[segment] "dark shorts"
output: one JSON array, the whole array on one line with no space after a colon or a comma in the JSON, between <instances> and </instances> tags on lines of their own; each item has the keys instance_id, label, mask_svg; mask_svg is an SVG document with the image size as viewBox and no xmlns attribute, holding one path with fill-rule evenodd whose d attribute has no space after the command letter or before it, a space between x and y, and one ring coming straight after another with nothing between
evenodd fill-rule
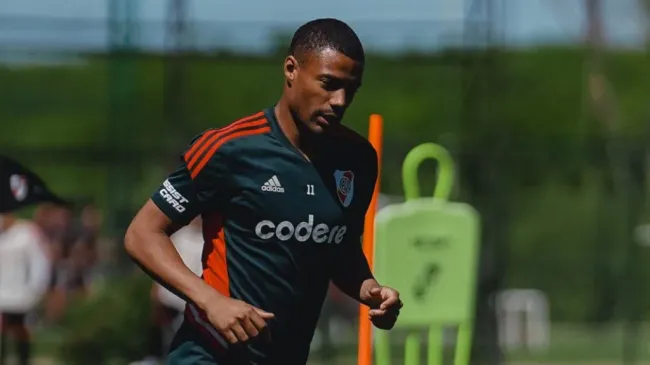
<instances>
[{"instance_id":1,"label":"dark shorts","mask_svg":"<svg viewBox=\"0 0 650 365\"><path fill-rule=\"evenodd\" d=\"M154 321L157 325L162 326L173 324L179 316L183 315L183 312L171 307L161 303L154 303L153 309L153 313Z\"/></svg>"},{"instance_id":2,"label":"dark shorts","mask_svg":"<svg viewBox=\"0 0 650 365\"><path fill-rule=\"evenodd\" d=\"M213 344L212 346L194 326L185 320L177 332L171 344L166 363L168 365L187 365L191 364L202 365L239 365L245 363L226 357L222 350L213 349Z\"/></svg>"},{"instance_id":3,"label":"dark shorts","mask_svg":"<svg viewBox=\"0 0 650 365\"><path fill-rule=\"evenodd\" d=\"M216 348L214 343L208 340L193 324L185 320L177 332L171 344L166 363L168 365L187 365L191 364L202 365L248 365L261 363L261 359L251 359L252 354L249 353L246 346L231 345L227 353L223 348ZM273 362L273 365L301 364L305 364L306 360L298 362L294 359L280 362ZM265 361L265 365L271 362Z\"/></svg>"},{"instance_id":4,"label":"dark shorts","mask_svg":"<svg viewBox=\"0 0 650 365\"><path fill-rule=\"evenodd\" d=\"M2 328L17 327L21 327L25 325L26 313L2 313L0 321Z\"/></svg>"}]
</instances>

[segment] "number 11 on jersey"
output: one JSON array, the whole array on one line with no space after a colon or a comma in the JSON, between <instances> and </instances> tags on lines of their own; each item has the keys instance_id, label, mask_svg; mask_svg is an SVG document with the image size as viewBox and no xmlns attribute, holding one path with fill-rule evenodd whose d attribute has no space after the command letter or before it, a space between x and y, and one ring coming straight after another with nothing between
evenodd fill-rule
<instances>
[{"instance_id":1,"label":"number 11 on jersey","mask_svg":"<svg viewBox=\"0 0 650 365\"><path fill-rule=\"evenodd\" d=\"M308 184L307 185L307 195L313 195L311 196L315 195L314 192L314 185Z\"/></svg>"}]
</instances>

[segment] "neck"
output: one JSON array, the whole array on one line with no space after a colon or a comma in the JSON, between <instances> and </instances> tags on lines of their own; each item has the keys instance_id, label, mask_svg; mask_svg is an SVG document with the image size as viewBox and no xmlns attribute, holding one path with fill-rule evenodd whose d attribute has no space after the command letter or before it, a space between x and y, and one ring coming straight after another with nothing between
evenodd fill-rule
<instances>
[{"instance_id":1,"label":"neck","mask_svg":"<svg viewBox=\"0 0 650 365\"><path fill-rule=\"evenodd\" d=\"M303 123L294 116L287 100L283 96L276 105L274 109L277 121L282 131L293 146L299 151L300 151L307 160L311 160L318 137L309 131L307 127L305 127Z\"/></svg>"},{"instance_id":2,"label":"neck","mask_svg":"<svg viewBox=\"0 0 650 365\"><path fill-rule=\"evenodd\" d=\"M295 119L292 114L287 101L283 96L275 106L275 114L279 125L282 131L290 142L292 144L297 148L302 151L302 145L303 139L300 137L304 134L300 131L299 124L300 122Z\"/></svg>"}]
</instances>

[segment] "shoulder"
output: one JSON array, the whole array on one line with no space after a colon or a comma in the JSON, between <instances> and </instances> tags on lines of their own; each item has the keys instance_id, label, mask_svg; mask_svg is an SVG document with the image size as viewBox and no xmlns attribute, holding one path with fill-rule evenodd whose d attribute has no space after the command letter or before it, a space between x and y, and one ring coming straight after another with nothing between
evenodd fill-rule
<instances>
[{"instance_id":1,"label":"shoulder","mask_svg":"<svg viewBox=\"0 0 650 365\"><path fill-rule=\"evenodd\" d=\"M243 117L231 122L225 126L217 128L212 128L204 131L194 137L185 151L182 156L183 160L187 166L188 170L195 176L208 165L212 165L215 162L223 162L223 159L235 153L238 145L252 138L269 134L271 131L271 126L263 110L259 112Z\"/></svg>"},{"instance_id":2,"label":"shoulder","mask_svg":"<svg viewBox=\"0 0 650 365\"><path fill-rule=\"evenodd\" d=\"M41 244L45 243L46 239L44 234L40 227L34 223L30 221L21 219L21 220L16 221L12 227L12 230L15 235L14 237L22 241L26 244Z\"/></svg>"},{"instance_id":3,"label":"shoulder","mask_svg":"<svg viewBox=\"0 0 650 365\"><path fill-rule=\"evenodd\" d=\"M211 152L223 152L227 149L248 138L256 136L270 133L271 129L269 122L263 110L258 112L235 120L222 127L207 129L194 137L184 154L184 158L187 160L200 157L199 155Z\"/></svg>"},{"instance_id":4,"label":"shoulder","mask_svg":"<svg viewBox=\"0 0 650 365\"><path fill-rule=\"evenodd\" d=\"M367 139L350 128L341 126L334 132L331 151L335 155L339 176L344 176L348 174L347 178L354 182L354 193L357 197L357 202L354 209L358 212L360 217L363 217L371 200L376 185L378 174L378 160L376 150ZM337 177L337 184L341 184L339 177Z\"/></svg>"},{"instance_id":5,"label":"shoulder","mask_svg":"<svg viewBox=\"0 0 650 365\"><path fill-rule=\"evenodd\" d=\"M344 157L355 161L358 166L368 172L376 174L378 162L376 150L367 139L355 131L346 126L342 126L333 133L334 140L333 143L336 143L339 151Z\"/></svg>"},{"instance_id":6,"label":"shoulder","mask_svg":"<svg viewBox=\"0 0 650 365\"><path fill-rule=\"evenodd\" d=\"M340 143L348 149L359 154L364 158L371 158L376 157L376 152L374 148L368 140L357 132L346 126L342 126L333 133L337 143Z\"/></svg>"}]
</instances>

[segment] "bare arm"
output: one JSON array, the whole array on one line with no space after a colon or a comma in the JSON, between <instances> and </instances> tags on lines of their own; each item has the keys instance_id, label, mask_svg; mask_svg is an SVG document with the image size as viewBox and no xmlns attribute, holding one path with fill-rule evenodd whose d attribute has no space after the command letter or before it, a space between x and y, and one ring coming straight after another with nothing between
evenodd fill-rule
<instances>
[{"instance_id":1,"label":"bare arm","mask_svg":"<svg viewBox=\"0 0 650 365\"><path fill-rule=\"evenodd\" d=\"M373 275L363 252L361 244L351 242L341 247L338 256L338 264L334 269L332 276L332 282L344 293L354 299L363 304L369 305L367 298L371 288L379 286Z\"/></svg>"},{"instance_id":2,"label":"bare arm","mask_svg":"<svg viewBox=\"0 0 650 365\"><path fill-rule=\"evenodd\" d=\"M370 308L369 315L371 321L377 328L384 329L390 329L394 326L400 311L402 304L397 291L391 288L382 286L374 279L360 244L351 242L340 253L338 258L339 264L334 270L333 281L336 286L349 296Z\"/></svg>"},{"instance_id":3,"label":"bare arm","mask_svg":"<svg viewBox=\"0 0 650 365\"><path fill-rule=\"evenodd\" d=\"M125 249L135 262L157 282L187 302L196 306L207 318L208 322L216 331L215 339L222 344L242 342L266 332L266 320L271 319L274 315L242 301L229 297L227 292L222 294L194 273L185 263L170 238L175 230L188 223L199 214L215 210L223 211L233 190L229 156L227 152L214 146L200 163L196 163L197 154L213 142L211 136L219 136L218 131L211 130L196 137L184 153L179 168L168 176L136 215L127 231L125 239Z\"/></svg>"},{"instance_id":4,"label":"bare arm","mask_svg":"<svg viewBox=\"0 0 650 365\"><path fill-rule=\"evenodd\" d=\"M218 291L212 288L186 266L170 239L170 235L178 228L173 225L171 221L150 199L141 209L130 224L125 237L125 248L130 257L148 273L155 280L179 296L194 303L205 310L207 304L218 298L224 298Z\"/></svg>"}]
</instances>

